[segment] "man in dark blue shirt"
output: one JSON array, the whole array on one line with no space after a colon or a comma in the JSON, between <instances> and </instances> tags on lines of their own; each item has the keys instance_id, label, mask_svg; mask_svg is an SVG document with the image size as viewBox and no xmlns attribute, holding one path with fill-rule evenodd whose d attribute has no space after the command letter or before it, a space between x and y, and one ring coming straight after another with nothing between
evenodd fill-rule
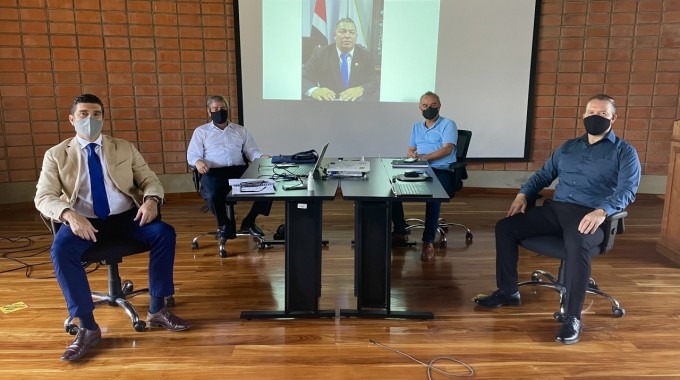
<instances>
[{"instance_id":1,"label":"man in dark blue shirt","mask_svg":"<svg viewBox=\"0 0 680 380\"><path fill-rule=\"evenodd\" d=\"M624 209L633 201L640 182L641 168L636 150L629 144L615 136L612 126L617 118L615 101L610 97L601 93L589 99L583 121L587 133L580 137L569 140L559 147L545 163L522 187L510 207L507 216L496 224L496 278L498 289L488 296L476 298L475 302L482 307L516 306L521 304L518 288L518 246L520 241L533 236L561 235L565 241L566 251L564 284L566 289L565 315L555 340L561 343L570 344L579 342L582 326L580 318L591 271L589 249L600 244L604 238L604 232L600 227L607 216ZM553 201L542 206L527 209L527 198L534 197L557 178Z\"/></svg>"}]
</instances>

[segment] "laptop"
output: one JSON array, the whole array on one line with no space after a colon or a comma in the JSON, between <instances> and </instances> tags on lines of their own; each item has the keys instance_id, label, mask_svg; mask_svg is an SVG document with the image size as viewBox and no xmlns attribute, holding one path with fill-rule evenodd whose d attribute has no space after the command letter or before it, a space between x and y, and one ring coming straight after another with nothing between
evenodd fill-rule
<instances>
[{"instance_id":1,"label":"laptop","mask_svg":"<svg viewBox=\"0 0 680 380\"><path fill-rule=\"evenodd\" d=\"M392 192L395 196L400 197L431 197L434 196L426 182L399 182L394 178L390 176L388 172L382 159L380 159L381 164L386 174L391 187Z\"/></svg>"},{"instance_id":2,"label":"laptop","mask_svg":"<svg viewBox=\"0 0 680 380\"><path fill-rule=\"evenodd\" d=\"M318 179L322 177L320 169L321 163L324 157L328 147L330 143L326 143L316 161L314 167L310 170L308 166L304 166L292 167L286 168L287 173L294 176L303 177L307 177L310 171L313 172L313 178Z\"/></svg>"}]
</instances>

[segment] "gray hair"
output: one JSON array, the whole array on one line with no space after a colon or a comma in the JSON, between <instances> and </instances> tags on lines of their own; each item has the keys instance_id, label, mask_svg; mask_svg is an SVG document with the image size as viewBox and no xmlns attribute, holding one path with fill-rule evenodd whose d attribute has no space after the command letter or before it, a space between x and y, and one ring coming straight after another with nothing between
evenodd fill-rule
<instances>
[{"instance_id":1,"label":"gray hair","mask_svg":"<svg viewBox=\"0 0 680 380\"><path fill-rule=\"evenodd\" d=\"M220 95L212 95L207 98L207 108L210 108L212 103L215 102L222 102L228 110L229 108L229 104L224 96Z\"/></svg>"}]
</instances>

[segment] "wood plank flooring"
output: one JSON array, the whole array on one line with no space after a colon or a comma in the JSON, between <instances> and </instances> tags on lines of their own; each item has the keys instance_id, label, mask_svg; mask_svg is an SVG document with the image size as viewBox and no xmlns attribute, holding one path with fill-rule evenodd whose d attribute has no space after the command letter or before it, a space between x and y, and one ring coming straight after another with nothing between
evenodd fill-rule
<instances>
[{"instance_id":1,"label":"wood plank flooring","mask_svg":"<svg viewBox=\"0 0 680 380\"><path fill-rule=\"evenodd\" d=\"M177 304L173 311L195 324L192 330L176 334L159 330L135 332L122 309L103 306L94 312L105 338L87 358L75 364L61 362L58 358L73 338L61 328L66 314L64 300L53 276L47 248L52 240L31 204L0 206L0 236L13 239L29 236L32 242L2 239L0 248L0 306L23 302L29 307L0 316L0 379L54 379L77 378L123 379L152 378L185 379L427 379L426 368L398 354L371 343L371 339L427 362L442 355L459 359L474 368L476 379L599 379L680 378L680 268L654 251L659 234L663 201L653 196L642 197L629 210L626 233L618 237L614 250L593 261L593 273L601 288L617 297L627 312L622 319L613 318L609 302L588 295L583 318L585 329L580 343L567 347L552 341L559 325L551 318L559 299L551 289L522 289L523 306L488 311L475 309L472 297L495 289L493 225L504 216L512 198L507 195L483 196L468 192L443 205L443 215L450 221L464 221L474 232L474 243L466 246L462 230L451 230L447 249L439 249L434 263L420 263L419 247L394 250L392 303L395 310L433 310L436 319L428 321L343 318L311 320L240 320L240 311L283 309L284 248L258 249L253 241L244 237L228 242L229 258L218 258L216 242L207 237L200 240L200 250L191 251L189 242L196 233L213 229L213 217L200 211L201 201L191 196L173 197L164 209L164 219L176 227L178 237L175 270ZM331 241L323 253L321 309L356 308L353 292L353 204L337 199L324 205L324 238ZM122 278L134 280L137 287L146 286L147 256L127 257L121 267ZM534 268L556 270L557 261L524 253L520 262L521 279L527 279ZM257 220L270 236L283 221L283 204L275 204L272 215ZM102 267L89 275L93 289L106 290L106 269ZM439 366L461 376L467 372L458 364L442 362ZM406 205L407 216L422 216L423 205ZM139 296L132 301L144 315L149 297ZM33 265L29 279L21 264L6 258L12 257ZM242 217L250 204L238 204L237 214ZM418 230L411 235L419 241ZM433 379L446 378L435 373Z\"/></svg>"}]
</instances>

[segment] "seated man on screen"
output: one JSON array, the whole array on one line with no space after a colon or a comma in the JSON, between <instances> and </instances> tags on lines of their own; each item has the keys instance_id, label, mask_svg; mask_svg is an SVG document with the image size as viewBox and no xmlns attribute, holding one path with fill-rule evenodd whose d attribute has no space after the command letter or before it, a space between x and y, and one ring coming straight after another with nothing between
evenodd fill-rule
<instances>
[{"instance_id":1,"label":"seated man on screen","mask_svg":"<svg viewBox=\"0 0 680 380\"><path fill-rule=\"evenodd\" d=\"M228 183L229 179L240 178L247 168L244 158L251 161L264 156L259 150L253 138L244 127L229 121L229 105L223 96L215 95L207 97L207 113L211 121L196 128L190 141L187 153L188 164L194 166L201 175L201 194L206 201L209 209L215 215L218 228L219 238L226 240L229 236L226 206L226 196L231 188ZM256 236L264 236L263 232L255 223L257 215L269 215L272 205L271 201L255 201L250 211L242 221L240 229L242 233L246 233Z\"/></svg>"},{"instance_id":2,"label":"seated man on screen","mask_svg":"<svg viewBox=\"0 0 680 380\"><path fill-rule=\"evenodd\" d=\"M562 236L566 246L565 272L564 285L566 289L564 318L555 340L565 344L578 343L582 329L581 314L591 270L589 250L603 242L604 232L600 227L608 215L623 210L633 201L640 182L641 168L635 148L615 135L612 126L617 119L615 102L610 96L600 94L589 98L583 118L586 133L579 137L566 141L522 187L510 207L507 216L496 224L496 281L498 289L488 296L478 297L475 301L478 305L490 308L521 305L520 294L518 290L518 243L524 239L535 236L554 235ZM559 177L552 202L527 209L527 198L533 197Z\"/></svg>"},{"instance_id":3,"label":"seated man on screen","mask_svg":"<svg viewBox=\"0 0 680 380\"><path fill-rule=\"evenodd\" d=\"M357 31L354 21L349 18L341 18L336 24L334 33L335 43L314 49L311 56L303 66L302 73L302 91L304 96L321 101L330 101L334 100L349 101L364 100L368 99L377 100L378 84L377 78L378 74L371 53L364 47L356 44L357 36Z\"/></svg>"},{"instance_id":4,"label":"seated man on screen","mask_svg":"<svg viewBox=\"0 0 680 380\"><path fill-rule=\"evenodd\" d=\"M407 151L407 157L427 160L443 187L452 198L455 185L455 175L448 167L456 161L456 147L458 136L457 124L452 120L439 115L441 104L438 95L429 91L420 97L419 108L425 120L416 123L412 126L409 145ZM426 202L425 219L425 226L422 237L423 243L421 257L421 261L432 261L435 256L433 245L438 225L441 203L437 201ZM405 245L407 238L407 225L404 218L403 203L394 201L392 208L393 231L392 236L393 246Z\"/></svg>"},{"instance_id":5,"label":"seated man on screen","mask_svg":"<svg viewBox=\"0 0 680 380\"><path fill-rule=\"evenodd\" d=\"M86 273L81 262L82 254L95 243L124 236L142 241L150 246L149 269L150 304L147 319L150 326L160 326L174 332L191 328L189 323L171 313L165 306L165 297L174 294L173 275L176 239L174 228L158 219L158 210L164 196L163 186L132 143L101 134L104 116L103 102L92 94L83 94L74 99L69 120L75 129L76 135L49 149L45 154L35 197L36 208L44 215L65 224L55 233L51 254L55 275L65 297L70 316L79 318L80 327L75 339L62 356L61 360L72 361L80 358L101 341L101 331L93 315L94 306Z\"/></svg>"}]
</instances>

